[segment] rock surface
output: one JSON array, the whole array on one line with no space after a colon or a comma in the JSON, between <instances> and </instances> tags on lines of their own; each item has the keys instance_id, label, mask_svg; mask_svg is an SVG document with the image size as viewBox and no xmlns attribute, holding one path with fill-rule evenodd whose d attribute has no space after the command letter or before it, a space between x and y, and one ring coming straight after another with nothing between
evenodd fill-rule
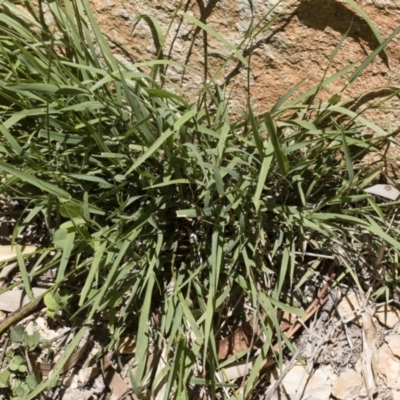
<instances>
[{"instance_id":1,"label":"rock surface","mask_svg":"<svg viewBox=\"0 0 400 400\"><path fill-rule=\"evenodd\" d=\"M183 63L193 68L194 72L187 70L184 74L181 68L165 68L170 86L183 86L185 92L194 95L201 88L205 74L219 82L229 79L228 92L236 106L241 107L247 92L247 80L252 103L259 112L264 111L303 78L309 78L304 87L310 87L320 81L327 67L329 75L356 61L364 58L376 48L377 40L366 22L341 0L265 0L224 0L170 1L160 0L150 1L128 0L91 0L91 4L103 30L115 46L115 50L126 63L131 63L161 57ZM400 85L400 34L388 46L388 59L383 55L377 57L375 61L345 94L349 99L373 88L390 85ZM183 11L200 19L234 45L239 46L251 24L255 25L272 9L267 20L276 17L270 26L254 39L249 38L240 48L245 55L252 49L249 71L235 58L228 60L232 52L222 43L210 34L204 35L204 31L182 16ZM384 39L400 24L400 2L393 0L356 0L375 24ZM165 37L164 45L155 40L156 34L148 18L138 19L141 14L156 18ZM351 25L350 31L330 68L328 60L339 41ZM327 97L334 94L343 87L336 84L328 89Z\"/></svg>"},{"instance_id":2,"label":"rock surface","mask_svg":"<svg viewBox=\"0 0 400 400\"><path fill-rule=\"evenodd\" d=\"M226 93L233 107L244 109L249 98L255 114L265 112L295 85L305 78L300 94L319 83L323 77L333 75L350 64L365 59L378 45L377 39L364 19L342 0L155 0L151 1L133 0L89 0L93 11L119 59L129 65L158 58L175 61L186 67L167 65L161 66L167 88L192 100L203 90L205 77L218 83L227 82ZM388 94L388 87L400 87L400 33L387 46L387 56L382 52L350 86L346 86L350 72L326 88L319 96L323 101L340 92L344 101L354 99L359 107ZM387 38L400 23L400 2L396 0L354 0L364 11L374 23L383 39ZM400 97L393 96L386 110L368 110L365 114L387 132L400 128L400 112L392 109L400 106ZM249 63L249 68L245 67L221 41L189 21L182 13L195 17L220 34L231 44L238 47ZM392 161L386 164L387 173L392 177L400 178L400 151L393 145L388 154ZM257 35L251 35L243 42L246 31L255 26L267 15L270 26ZM329 64L329 59L341 39L349 31L333 61ZM366 163L376 161L374 156ZM163 33L161 40L158 31Z\"/></svg>"}]
</instances>

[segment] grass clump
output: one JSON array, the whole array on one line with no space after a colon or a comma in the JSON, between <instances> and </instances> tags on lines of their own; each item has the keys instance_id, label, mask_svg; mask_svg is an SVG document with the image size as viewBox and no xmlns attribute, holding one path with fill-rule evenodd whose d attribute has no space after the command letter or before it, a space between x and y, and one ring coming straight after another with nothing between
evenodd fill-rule
<instances>
[{"instance_id":1,"label":"grass clump","mask_svg":"<svg viewBox=\"0 0 400 400\"><path fill-rule=\"evenodd\" d=\"M163 386L168 395L180 398L192 390L222 391L230 398L240 383L224 381L217 344L241 322L252 317L259 322L265 339L249 373L244 393L247 397L260 381L262 362L269 356L282 363L283 351L272 354L273 343L282 342L294 349L279 328L278 310L302 315L310 299L310 286L315 292L334 270L337 283L349 276L357 286L372 285L376 295L387 295L397 289L400 230L394 221L398 201L383 204L362 190L379 177L382 166L364 163L365 155L382 151L398 132L387 132L342 104L338 95L323 105L312 101L320 90L351 71L351 83L379 51L359 65L349 66L296 98L291 91L268 112L255 116L249 103L244 116L233 118L222 87L205 85L204 93L209 101L191 103L158 85L156 76L142 72L137 66L123 67L112 55L85 1L48 2L58 27L53 33L43 25L36 6L27 2L28 11L21 11L10 1L1 2L0 49L0 163L2 192L23 207L13 229L13 243L42 241L36 257L18 258L22 281L28 293L37 280L49 270L55 272L50 297L59 300L51 316L66 308L72 324L82 326L70 346L70 355L88 329L107 321L107 350L112 349L126 333L133 334L137 342L136 367L131 373L132 388L138 396L147 388L154 396ZM372 258L386 245L378 277ZM223 362L224 367L250 356L250 350ZM31 399L51 384L51 379L38 385L29 395ZM65 357L54 369L60 371ZM367 270L370 278L359 276ZM366 137L366 130L375 132Z\"/></svg>"}]
</instances>

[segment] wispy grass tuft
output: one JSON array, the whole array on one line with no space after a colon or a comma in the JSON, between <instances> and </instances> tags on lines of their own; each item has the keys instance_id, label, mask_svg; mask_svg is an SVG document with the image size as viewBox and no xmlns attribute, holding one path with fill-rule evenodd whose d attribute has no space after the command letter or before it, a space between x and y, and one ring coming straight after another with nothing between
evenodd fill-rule
<instances>
[{"instance_id":1,"label":"wispy grass tuft","mask_svg":"<svg viewBox=\"0 0 400 400\"><path fill-rule=\"evenodd\" d=\"M318 288L332 269L337 268L339 280L351 276L361 288L366 281L359 278L361 269L372 265L371 258L385 242L387 247L381 266L382 274L369 280L377 295L397 290L400 229L388 216L400 203L382 204L362 189L379 174L379 166L364 163L365 155L381 151L398 132L386 132L336 100L321 105L312 102L318 92L353 70L349 85L378 51L359 65L350 65L306 92L294 97L300 86L289 92L268 112L255 116L249 103L246 116L233 118L222 90L207 82L204 89L213 104L191 103L157 84L161 69L155 67L149 76L136 65L126 68L115 60L85 0L48 2L57 28L52 31L41 23L40 12L30 3L30 12L18 10L12 2L4 0L0 7L0 169L3 173L1 190L24 206L14 230L14 242L25 235L28 227L33 225L50 240L40 251L47 256L34 268L17 253L23 284L32 300L31 285L48 267L57 270L54 291L66 285L71 292L72 324L86 324L78 334L83 337L88 323L95 325L107 318L108 350L114 347L124 335L133 334L137 342L136 365L130 376L136 392L148 390L153 396L166 387L165 398L182 396L202 386L212 394L222 389L227 397L234 395L242 380L226 382L218 355L218 341L233 331L240 321L255 317L267 339L248 370L246 397L260 383L263 363L277 341L290 343L279 328L278 310L301 313L307 305L306 287L311 281ZM245 65L249 62L238 49L192 16L184 17L220 40ZM39 385L29 399L51 386L53 378ZM172 62L160 59L139 64L151 67ZM223 361L224 370L239 357ZM283 350L274 355L280 364L283 360ZM374 130L377 135L365 137L365 129ZM164 368L158 368L161 353L165 359ZM55 367L60 372L65 357ZM250 358L249 350L240 359ZM159 26L152 20L161 38Z\"/></svg>"}]
</instances>

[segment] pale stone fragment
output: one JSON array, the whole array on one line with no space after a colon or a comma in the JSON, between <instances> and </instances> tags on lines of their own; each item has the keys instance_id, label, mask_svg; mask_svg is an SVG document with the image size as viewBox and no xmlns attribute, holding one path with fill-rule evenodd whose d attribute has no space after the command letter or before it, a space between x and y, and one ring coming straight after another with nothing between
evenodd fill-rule
<instances>
[{"instance_id":1,"label":"pale stone fragment","mask_svg":"<svg viewBox=\"0 0 400 400\"><path fill-rule=\"evenodd\" d=\"M331 394L332 387L331 378L333 375L333 371L331 366L322 366L319 368L310 376L304 367L300 365L295 365L287 374L282 381L280 387L273 395L272 400L291 399L307 398L308 399L329 399ZM272 385L278 378L276 370L274 376L271 380Z\"/></svg>"},{"instance_id":2,"label":"pale stone fragment","mask_svg":"<svg viewBox=\"0 0 400 400\"><path fill-rule=\"evenodd\" d=\"M361 307L360 301L355 293L350 293L342 299L338 306L338 312L340 316L344 321L352 319L355 311L358 311ZM357 316L351 321L361 326L361 316Z\"/></svg>"},{"instance_id":3,"label":"pale stone fragment","mask_svg":"<svg viewBox=\"0 0 400 400\"><path fill-rule=\"evenodd\" d=\"M63 395L63 400L88 400L93 399L93 391L91 390L82 389L78 388L68 388Z\"/></svg>"},{"instance_id":4,"label":"pale stone fragment","mask_svg":"<svg viewBox=\"0 0 400 400\"><path fill-rule=\"evenodd\" d=\"M348 369L341 374L335 383L332 388L332 395L338 400L348 400L357 398L357 396L363 383L363 379L361 374L351 369Z\"/></svg>"},{"instance_id":5,"label":"pale stone fragment","mask_svg":"<svg viewBox=\"0 0 400 400\"><path fill-rule=\"evenodd\" d=\"M400 321L400 311L396 308L392 306L389 304L385 304L376 308L374 316L379 320L379 322L383 324L389 328L394 328Z\"/></svg>"},{"instance_id":6,"label":"pale stone fragment","mask_svg":"<svg viewBox=\"0 0 400 400\"><path fill-rule=\"evenodd\" d=\"M17 246L5 245L4 246L0 246L0 261L6 261L13 258L17 256L16 247ZM35 246L26 246L21 248L21 253L23 254L27 254L35 252L38 248Z\"/></svg>"},{"instance_id":7,"label":"pale stone fragment","mask_svg":"<svg viewBox=\"0 0 400 400\"><path fill-rule=\"evenodd\" d=\"M398 335L391 335L386 338L386 340L388 345L393 354L397 357L400 358L400 336Z\"/></svg>"},{"instance_id":8,"label":"pale stone fragment","mask_svg":"<svg viewBox=\"0 0 400 400\"><path fill-rule=\"evenodd\" d=\"M392 395L391 400L400 400L400 391L398 391L392 390L391 395L391 397Z\"/></svg>"},{"instance_id":9,"label":"pale stone fragment","mask_svg":"<svg viewBox=\"0 0 400 400\"><path fill-rule=\"evenodd\" d=\"M400 390L400 360L394 356L388 345L384 344L379 348L378 353L378 366L377 370L378 374L382 379L387 387L396 390Z\"/></svg>"},{"instance_id":10,"label":"pale stone fragment","mask_svg":"<svg viewBox=\"0 0 400 400\"><path fill-rule=\"evenodd\" d=\"M332 391L332 377L336 378L330 365L326 365L324 366L320 366L313 374L310 378L305 388L304 393L304 397L309 399L313 398L320 399L329 399Z\"/></svg>"},{"instance_id":11,"label":"pale stone fragment","mask_svg":"<svg viewBox=\"0 0 400 400\"><path fill-rule=\"evenodd\" d=\"M29 303L30 301L29 297L20 289L12 290L0 294L0 310L8 312L13 312L17 311L21 307ZM35 297L37 297L44 293L48 289L40 288L32 288L32 291Z\"/></svg>"}]
</instances>

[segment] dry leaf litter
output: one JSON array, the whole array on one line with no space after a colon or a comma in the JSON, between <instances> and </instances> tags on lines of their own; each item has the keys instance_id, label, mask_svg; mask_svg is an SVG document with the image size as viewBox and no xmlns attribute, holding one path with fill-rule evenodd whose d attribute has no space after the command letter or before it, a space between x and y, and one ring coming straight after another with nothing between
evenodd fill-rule
<instances>
[{"instance_id":1,"label":"dry leaf litter","mask_svg":"<svg viewBox=\"0 0 400 400\"><path fill-rule=\"evenodd\" d=\"M304 358L288 370L277 391L269 399L307 399L311 400L334 399L340 400L363 399L400 399L400 314L398 308L393 305L380 305L376 307L369 305L367 301L355 293L349 293L339 300L329 320L323 321L324 310L321 311L319 318L311 323L308 329L304 331L298 341L300 353ZM271 374L271 384L279 379L280 373L276 368Z\"/></svg>"}]
</instances>

